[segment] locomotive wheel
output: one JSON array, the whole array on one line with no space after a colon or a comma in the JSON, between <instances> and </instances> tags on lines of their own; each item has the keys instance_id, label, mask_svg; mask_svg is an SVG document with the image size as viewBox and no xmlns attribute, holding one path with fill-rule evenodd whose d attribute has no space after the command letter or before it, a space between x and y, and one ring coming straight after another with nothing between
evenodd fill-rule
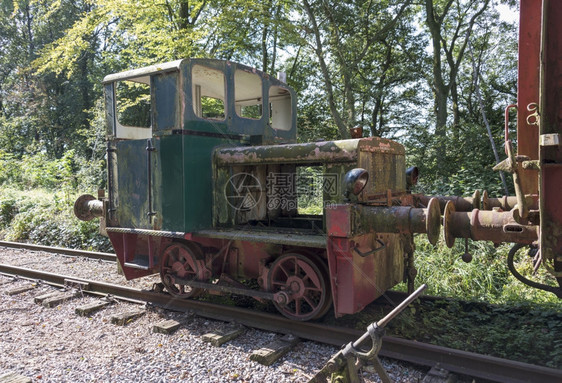
<instances>
[{"instance_id":1,"label":"locomotive wheel","mask_svg":"<svg viewBox=\"0 0 562 383\"><path fill-rule=\"evenodd\" d=\"M327 260L323 260L320 256L315 254L308 255L316 264L319 268L323 277L325 283L325 287L327 292L327 298L324 304L324 306L315 317L314 319L322 318L329 310L332 306L332 292L330 282L329 284L330 278L329 270Z\"/></svg>"},{"instance_id":2,"label":"locomotive wheel","mask_svg":"<svg viewBox=\"0 0 562 383\"><path fill-rule=\"evenodd\" d=\"M316 256L310 257L295 253L288 253L281 256L275 260L270 269L269 276L269 284L273 292L284 291L288 296L288 301L282 305L276 302L274 304L278 310L286 317L294 320L305 321L321 317L327 312L331 305L331 294L325 265L317 265Z\"/></svg>"},{"instance_id":3,"label":"locomotive wheel","mask_svg":"<svg viewBox=\"0 0 562 383\"><path fill-rule=\"evenodd\" d=\"M170 245L164 252L161 264L161 269L160 273L162 282L171 295L181 298L191 298L196 297L202 293L203 289L189 287L189 286L176 283L176 278L187 279L197 279L199 268L197 262L197 255L193 248L184 244L179 243Z\"/></svg>"}]
</instances>

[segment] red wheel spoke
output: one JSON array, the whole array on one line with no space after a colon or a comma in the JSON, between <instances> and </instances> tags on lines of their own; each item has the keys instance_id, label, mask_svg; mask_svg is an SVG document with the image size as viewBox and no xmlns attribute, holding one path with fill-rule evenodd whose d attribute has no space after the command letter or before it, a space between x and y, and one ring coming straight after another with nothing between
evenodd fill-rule
<instances>
[{"instance_id":1,"label":"red wheel spoke","mask_svg":"<svg viewBox=\"0 0 562 383\"><path fill-rule=\"evenodd\" d=\"M325 314L332 304L328 269L325 260L313 254L307 255L295 253L289 253L280 256L272 263L269 273L269 281L270 291L275 292L284 291L288 296L288 301L283 304L274 303L277 309L284 315L289 318L303 321L317 318Z\"/></svg>"},{"instance_id":2,"label":"red wheel spoke","mask_svg":"<svg viewBox=\"0 0 562 383\"><path fill-rule=\"evenodd\" d=\"M284 272L286 276L289 277L291 274L285 270L284 266L285 265L281 264L280 263L279 268L282 272L283 270L283 274Z\"/></svg>"},{"instance_id":3,"label":"red wheel spoke","mask_svg":"<svg viewBox=\"0 0 562 383\"><path fill-rule=\"evenodd\" d=\"M322 292L322 288L321 287L317 287L307 286L306 289L306 291L309 291Z\"/></svg>"},{"instance_id":4,"label":"red wheel spoke","mask_svg":"<svg viewBox=\"0 0 562 383\"><path fill-rule=\"evenodd\" d=\"M199 294L201 289L192 288L187 285L183 285L175 282L175 278L188 279L192 279L196 278L198 274L197 261L197 248L192 245L176 244L172 244L163 253L160 272L162 281L170 294L183 298L188 298Z\"/></svg>"},{"instance_id":5,"label":"red wheel spoke","mask_svg":"<svg viewBox=\"0 0 562 383\"><path fill-rule=\"evenodd\" d=\"M304 299L310 306L313 310L316 309L317 305L318 305L317 303L313 303L307 295L304 295L303 297Z\"/></svg>"},{"instance_id":6,"label":"red wheel spoke","mask_svg":"<svg viewBox=\"0 0 562 383\"><path fill-rule=\"evenodd\" d=\"M298 276L299 274L299 262L296 258L296 257L293 259L294 263L294 275Z\"/></svg>"}]
</instances>

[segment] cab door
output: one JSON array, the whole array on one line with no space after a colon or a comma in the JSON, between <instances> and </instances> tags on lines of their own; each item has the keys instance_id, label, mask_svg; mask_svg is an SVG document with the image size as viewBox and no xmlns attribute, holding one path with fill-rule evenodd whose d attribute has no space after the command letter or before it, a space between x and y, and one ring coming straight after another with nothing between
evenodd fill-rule
<instances>
[{"instance_id":1,"label":"cab door","mask_svg":"<svg viewBox=\"0 0 562 383\"><path fill-rule=\"evenodd\" d=\"M140 76L119 80L106 85L106 108L109 131L108 150L108 179L110 195L110 216L116 225L126 228L151 229L159 229L156 217L158 215L155 202L157 192L155 176L158 172L159 164L157 153L157 146L153 137L154 127L154 113L153 108L154 102L153 87L151 76Z\"/></svg>"}]
</instances>

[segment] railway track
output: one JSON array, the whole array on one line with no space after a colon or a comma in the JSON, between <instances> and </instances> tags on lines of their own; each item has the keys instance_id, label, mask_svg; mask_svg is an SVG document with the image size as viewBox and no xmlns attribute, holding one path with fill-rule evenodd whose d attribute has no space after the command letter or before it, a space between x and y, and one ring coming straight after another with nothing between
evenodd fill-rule
<instances>
[{"instance_id":1,"label":"railway track","mask_svg":"<svg viewBox=\"0 0 562 383\"><path fill-rule=\"evenodd\" d=\"M234 307L193 300L180 300L158 292L136 289L118 285L7 265L0 263L0 273L12 276L18 276L33 280L40 280L58 287L71 284L80 287L83 292L103 296L110 295L121 300L152 305L174 311L191 312L206 318L225 321L235 321L245 326L272 332L291 334L300 338L337 346L343 345L359 338L365 331L307 322L295 322L280 316ZM532 381L549 382L562 382L562 371L544 367L493 357L392 337L385 337L379 355L420 365L432 367L436 365L451 372L483 379L502 382L528 382ZM111 260L107 253L93 253L63 249L63 254L75 256L86 256L99 259ZM28 248L37 251L60 252L58 248L52 248L41 246L33 246ZM26 248L25 244L0 242L0 246Z\"/></svg>"},{"instance_id":2,"label":"railway track","mask_svg":"<svg viewBox=\"0 0 562 383\"><path fill-rule=\"evenodd\" d=\"M41 251L66 255L71 256L76 256L102 260L107 261L116 262L117 259L115 254L100 252L87 251L81 250L47 246L16 242L4 241L0 241L0 247L4 247L13 248L23 249L35 251Z\"/></svg>"}]
</instances>

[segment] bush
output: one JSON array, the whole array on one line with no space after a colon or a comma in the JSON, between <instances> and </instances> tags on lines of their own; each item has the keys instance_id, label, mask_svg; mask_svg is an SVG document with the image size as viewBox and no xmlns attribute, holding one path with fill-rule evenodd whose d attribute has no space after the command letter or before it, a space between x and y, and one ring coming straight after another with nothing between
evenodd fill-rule
<instances>
[{"instance_id":1,"label":"bush","mask_svg":"<svg viewBox=\"0 0 562 383\"><path fill-rule=\"evenodd\" d=\"M0 237L13 241L29 241L36 244L100 251L112 251L109 240L98 233L99 221L95 220L87 222L79 221L73 214L73 202L77 196L38 190L30 192L24 192L11 189L0 189Z\"/></svg>"},{"instance_id":2,"label":"bush","mask_svg":"<svg viewBox=\"0 0 562 383\"><path fill-rule=\"evenodd\" d=\"M23 190L37 189L38 188L56 191L62 191L68 194L73 193L77 190L86 190L93 192L104 185L104 176L105 162L101 160L87 160L78 156L74 150L69 150L59 159L49 159L45 153L25 154L20 158L0 150L0 184L8 188Z\"/></svg>"}]
</instances>

